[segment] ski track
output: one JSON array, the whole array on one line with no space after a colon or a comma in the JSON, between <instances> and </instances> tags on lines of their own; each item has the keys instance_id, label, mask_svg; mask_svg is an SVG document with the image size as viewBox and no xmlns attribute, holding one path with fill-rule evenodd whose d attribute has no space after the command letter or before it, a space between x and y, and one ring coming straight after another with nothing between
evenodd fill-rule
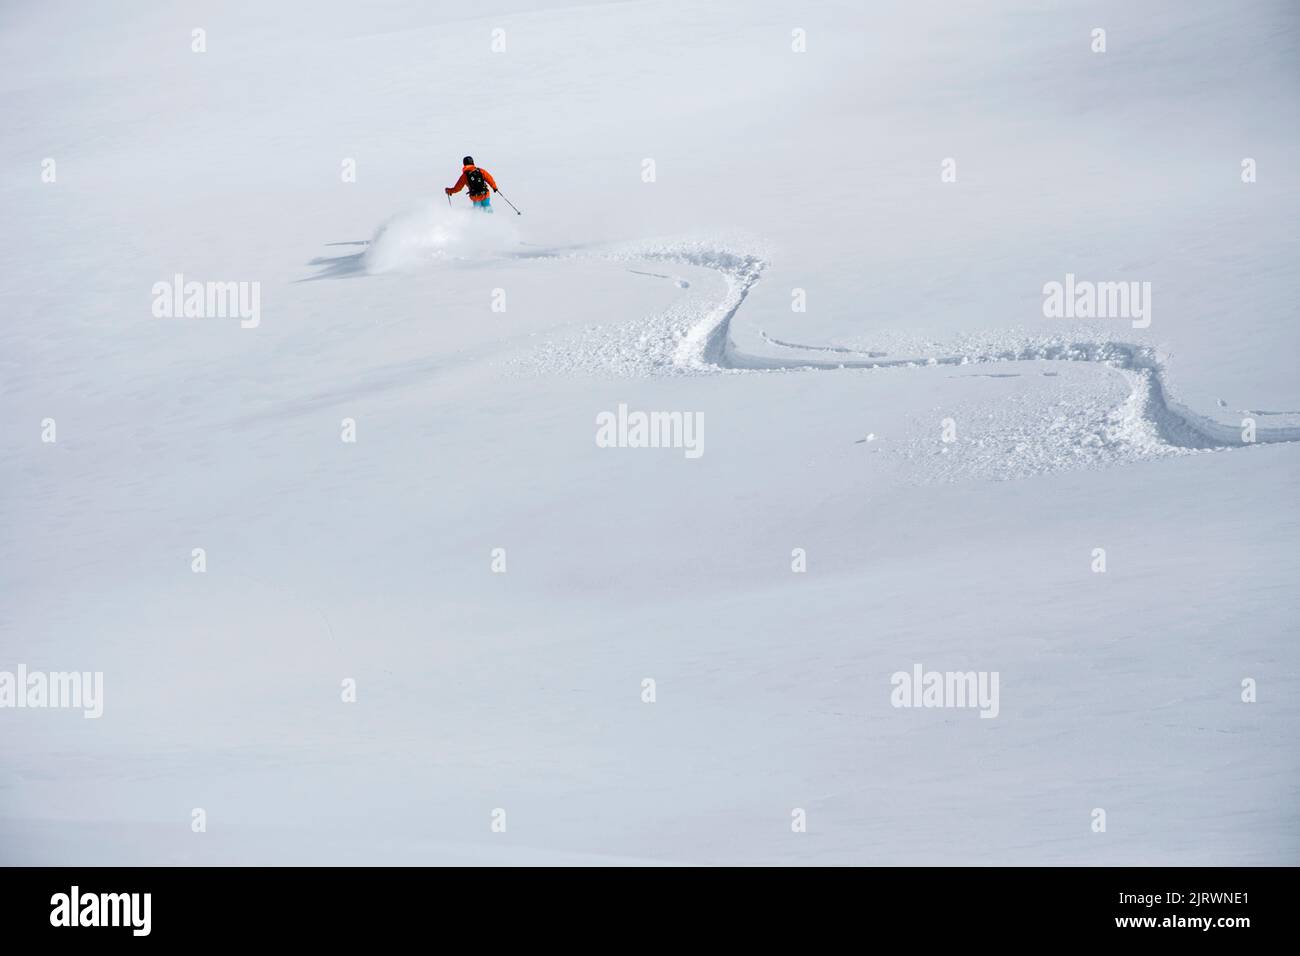
<instances>
[{"instance_id":1,"label":"ski track","mask_svg":"<svg viewBox=\"0 0 1300 956\"><path fill-rule=\"evenodd\" d=\"M1002 402L983 434L940 447L937 440L913 437L904 455L933 461L938 481L972 477L1019 478L1077 467L1095 467L1179 455L1300 441L1300 425L1256 425L1255 442L1243 441L1240 426L1210 419L1174 399L1168 389L1164 364L1153 346L1104 339L1036 337L1022 334L993 335L938 353L893 359L884 351L788 342L756 330L766 344L795 354L786 357L749 353L737 346L730 331L734 318L769 264L764 253L744 251L736 244L698 240L652 240L599 248L580 246L518 253L515 258L593 258L619 263L628 269L632 263L671 263L716 271L726 284L722 300L712 299L678 276L642 273L673 282L687 294L663 313L635 323L617 322L584 328L580 338L545 341L516 363L541 374L570 373L643 377L676 375L828 372L834 370L892 370L1040 362L1084 363L1116 371L1128 381L1128 397L1101 406L1073 398L1044 407L1017 408L1015 396Z\"/></svg>"}]
</instances>

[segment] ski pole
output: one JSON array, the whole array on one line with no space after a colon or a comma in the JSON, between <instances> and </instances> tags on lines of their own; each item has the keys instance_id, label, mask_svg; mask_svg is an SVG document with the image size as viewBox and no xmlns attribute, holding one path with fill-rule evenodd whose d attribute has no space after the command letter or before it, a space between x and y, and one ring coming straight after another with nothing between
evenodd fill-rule
<instances>
[{"instance_id":1,"label":"ski pole","mask_svg":"<svg viewBox=\"0 0 1300 956\"><path fill-rule=\"evenodd\" d=\"M452 207L452 203L450 194L447 194L447 198L449 205L449 207Z\"/></svg>"},{"instance_id":2,"label":"ski pole","mask_svg":"<svg viewBox=\"0 0 1300 956\"><path fill-rule=\"evenodd\" d=\"M510 201L510 200L497 190L497 195L501 196L502 199L508 203L511 207L518 215L523 215Z\"/></svg>"}]
</instances>

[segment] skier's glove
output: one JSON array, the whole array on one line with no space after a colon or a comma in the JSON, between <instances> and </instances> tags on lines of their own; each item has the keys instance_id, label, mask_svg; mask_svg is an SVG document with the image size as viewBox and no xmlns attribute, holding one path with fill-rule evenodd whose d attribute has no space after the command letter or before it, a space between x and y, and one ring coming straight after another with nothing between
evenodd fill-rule
<instances>
[{"instance_id":1,"label":"skier's glove","mask_svg":"<svg viewBox=\"0 0 1300 956\"><path fill-rule=\"evenodd\" d=\"M454 193L451 187L445 187L444 191L446 195L450 196Z\"/></svg>"}]
</instances>

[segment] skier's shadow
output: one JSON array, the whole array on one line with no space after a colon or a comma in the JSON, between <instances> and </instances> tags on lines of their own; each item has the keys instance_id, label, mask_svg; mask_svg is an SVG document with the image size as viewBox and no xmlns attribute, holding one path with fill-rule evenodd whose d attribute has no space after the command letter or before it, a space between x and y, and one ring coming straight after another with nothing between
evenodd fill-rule
<instances>
[{"instance_id":1,"label":"skier's shadow","mask_svg":"<svg viewBox=\"0 0 1300 956\"><path fill-rule=\"evenodd\" d=\"M370 244L370 240L327 242L325 246L362 246L362 251L348 255L330 257L320 256L309 260L307 264L321 269L316 275L297 280L299 282L346 278L367 275L364 260L366 249ZM503 254L502 259L545 259L562 258L599 244L593 243L580 243L549 247L520 242L532 248ZM477 265L490 265L491 261L485 260Z\"/></svg>"},{"instance_id":2,"label":"skier's shadow","mask_svg":"<svg viewBox=\"0 0 1300 956\"><path fill-rule=\"evenodd\" d=\"M317 274L297 281L302 282L353 277L365 274L364 263L365 248L361 251L353 254L333 257L319 256L308 261L308 265L321 268ZM325 243L329 246L357 246L368 247L369 240Z\"/></svg>"}]
</instances>

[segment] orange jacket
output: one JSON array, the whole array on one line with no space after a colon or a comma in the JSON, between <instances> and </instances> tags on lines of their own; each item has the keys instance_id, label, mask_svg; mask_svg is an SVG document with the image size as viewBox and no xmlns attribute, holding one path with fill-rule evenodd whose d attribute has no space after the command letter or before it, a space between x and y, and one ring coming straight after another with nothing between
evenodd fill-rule
<instances>
[{"instance_id":1,"label":"orange jacket","mask_svg":"<svg viewBox=\"0 0 1300 956\"><path fill-rule=\"evenodd\" d=\"M467 185L467 173L471 170L477 168L482 175L487 184L494 190L498 188L491 174L485 169L481 167L469 166L464 166L462 173L455 185L451 190L449 194L453 194L457 193ZM484 198L490 194L486 193L479 195L470 194L471 200L479 200Z\"/></svg>"}]
</instances>

